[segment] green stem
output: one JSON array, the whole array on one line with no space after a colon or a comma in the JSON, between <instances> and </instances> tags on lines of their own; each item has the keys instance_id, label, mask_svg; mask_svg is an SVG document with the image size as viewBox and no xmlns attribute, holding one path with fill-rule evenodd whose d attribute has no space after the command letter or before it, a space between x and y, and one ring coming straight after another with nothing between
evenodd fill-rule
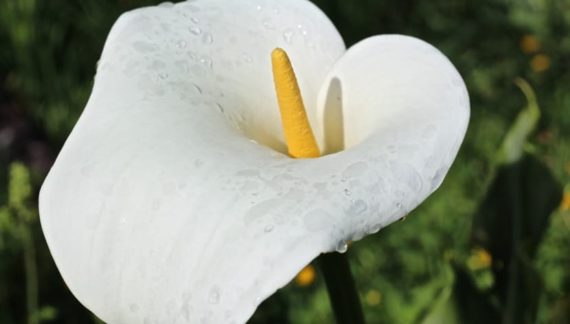
<instances>
[{"instance_id":1,"label":"green stem","mask_svg":"<svg viewBox=\"0 0 570 324\"><path fill-rule=\"evenodd\" d=\"M349 262L346 254L336 253L321 254L317 259L319 266L325 280L332 309L336 318L337 324L364 324L365 322L359 298L351 272Z\"/></svg>"},{"instance_id":2,"label":"green stem","mask_svg":"<svg viewBox=\"0 0 570 324\"><path fill-rule=\"evenodd\" d=\"M28 318L27 324L35 324L39 323L38 318L38 288L37 275L36 254L31 231L26 225L23 225L22 232L22 238L24 257L24 264L26 276L26 295Z\"/></svg>"}]
</instances>

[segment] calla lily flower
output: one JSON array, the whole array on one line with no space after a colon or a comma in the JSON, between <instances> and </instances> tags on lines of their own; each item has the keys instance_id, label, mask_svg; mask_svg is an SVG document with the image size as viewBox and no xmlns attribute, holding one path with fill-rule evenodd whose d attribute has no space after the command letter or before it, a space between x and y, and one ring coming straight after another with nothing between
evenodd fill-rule
<instances>
[{"instance_id":1,"label":"calla lily flower","mask_svg":"<svg viewBox=\"0 0 570 324\"><path fill-rule=\"evenodd\" d=\"M370 37L346 50L339 33L324 14L307 0L198 0L134 10L121 16L110 32L99 63L91 98L43 184L40 197L41 223L49 248L64 280L78 300L107 323L244 323L263 300L290 281L302 268L321 253L346 250L346 241L359 239L403 217L439 187L457 153L465 133L469 117L469 97L462 78L441 51L418 39L397 34ZM271 70L271 52L280 47L288 54L294 68L321 158L295 159L288 157Z\"/></svg>"}]
</instances>

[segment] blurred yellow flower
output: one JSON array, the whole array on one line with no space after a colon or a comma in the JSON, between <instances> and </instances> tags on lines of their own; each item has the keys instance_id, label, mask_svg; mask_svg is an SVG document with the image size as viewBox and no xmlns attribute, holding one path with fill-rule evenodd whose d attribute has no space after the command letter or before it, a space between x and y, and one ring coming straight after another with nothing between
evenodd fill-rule
<instances>
[{"instance_id":1,"label":"blurred yellow flower","mask_svg":"<svg viewBox=\"0 0 570 324\"><path fill-rule=\"evenodd\" d=\"M533 53L539 50L540 48L540 43L536 37L532 35L525 35L525 36L521 38L520 45L520 47L523 52L528 54Z\"/></svg>"},{"instance_id":2,"label":"blurred yellow flower","mask_svg":"<svg viewBox=\"0 0 570 324\"><path fill-rule=\"evenodd\" d=\"M550 68L551 63L550 58L548 55L544 54L536 54L532 59L530 63L531 69L535 72L543 72Z\"/></svg>"},{"instance_id":3,"label":"blurred yellow flower","mask_svg":"<svg viewBox=\"0 0 570 324\"><path fill-rule=\"evenodd\" d=\"M365 297L365 300L368 305L373 306L379 305L382 299L382 294L378 291L373 289L368 291Z\"/></svg>"},{"instance_id":4,"label":"blurred yellow flower","mask_svg":"<svg viewBox=\"0 0 570 324\"><path fill-rule=\"evenodd\" d=\"M315 267L310 264L309 264L299 272L295 279L296 284L302 287L305 287L310 285L314 282L316 275Z\"/></svg>"},{"instance_id":5,"label":"blurred yellow flower","mask_svg":"<svg viewBox=\"0 0 570 324\"><path fill-rule=\"evenodd\" d=\"M479 270L485 269L490 267L492 263L492 257L490 253L486 250L481 248L478 248L473 250L471 255L468 260L467 263L468 268L474 271Z\"/></svg>"},{"instance_id":6,"label":"blurred yellow flower","mask_svg":"<svg viewBox=\"0 0 570 324\"><path fill-rule=\"evenodd\" d=\"M566 211L570 210L570 192L566 191L565 191L563 195L563 197L560 208L562 211Z\"/></svg>"}]
</instances>

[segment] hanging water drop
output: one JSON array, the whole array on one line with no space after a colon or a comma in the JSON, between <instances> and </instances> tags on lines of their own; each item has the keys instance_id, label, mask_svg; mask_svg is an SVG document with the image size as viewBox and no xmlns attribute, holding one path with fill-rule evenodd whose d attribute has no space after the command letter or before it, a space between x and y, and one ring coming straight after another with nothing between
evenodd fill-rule
<instances>
[{"instance_id":1,"label":"hanging water drop","mask_svg":"<svg viewBox=\"0 0 570 324\"><path fill-rule=\"evenodd\" d=\"M268 226L267 224L264 228L264 232L266 233L269 233L273 231L274 227L273 225L269 224Z\"/></svg>"},{"instance_id":2,"label":"hanging water drop","mask_svg":"<svg viewBox=\"0 0 570 324\"><path fill-rule=\"evenodd\" d=\"M351 189L346 188L344 190L344 194L347 196L349 196L353 193L349 190Z\"/></svg>"},{"instance_id":3,"label":"hanging water drop","mask_svg":"<svg viewBox=\"0 0 570 324\"><path fill-rule=\"evenodd\" d=\"M190 27L189 29L190 33L194 34L195 35L199 35L203 32L202 31L199 27Z\"/></svg>"},{"instance_id":4,"label":"hanging water drop","mask_svg":"<svg viewBox=\"0 0 570 324\"><path fill-rule=\"evenodd\" d=\"M369 234L373 234L379 232L382 227L380 226L382 225L374 225L376 226L372 226L369 232Z\"/></svg>"},{"instance_id":5,"label":"hanging water drop","mask_svg":"<svg viewBox=\"0 0 570 324\"><path fill-rule=\"evenodd\" d=\"M344 253L346 252L348 248L348 243L344 240L340 240L336 247L336 251L340 253Z\"/></svg>"}]
</instances>

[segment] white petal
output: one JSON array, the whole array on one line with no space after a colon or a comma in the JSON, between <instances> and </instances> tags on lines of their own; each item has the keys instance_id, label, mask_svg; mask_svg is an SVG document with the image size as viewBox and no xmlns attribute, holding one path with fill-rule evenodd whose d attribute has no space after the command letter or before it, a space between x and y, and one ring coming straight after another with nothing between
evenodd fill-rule
<instances>
[{"instance_id":1,"label":"white petal","mask_svg":"<svg viewBox=\"0 0 570 324\"><path fill-rule=\"evenodd\" d=\"M344 145L349 148L371 137L379 135L386 141L386 137L398 135L403 141L412 142L427 141L435 143L440 152L431 152L437 155L445 155L448 164L452 161L465 133L469 116L469 99L463 80L455 68L444 55L428 43L412 37L400 35L384 35L368 38L353 46L336 64L322 87L320 95L320 119L328 122L328 128L337 129L337 120L326 116L341 115L344 125ZM333 132L329 141L335 141ZM435 148L430 147L423 150L430 151Z\"/></svg>"},{"instance_id":2,"label":"white petal","mask_svg":"<svg viewBox=\"0 0 570 324\"><path fill-rule=\"evenodd\" d=\"M171 65L177 54L176 46L162 43L165 35L153 37L158 28L172 29L181 25L169 12L175 8L147 9L130 14L120 20L109 37L89 104L63 149L42 188L40 206L42 226L51 251L64 279L79 300L104 320L111 323L132 323L245 322L263 299L285 284L306 264L321 252L333 250L345 240L358 238L401 217L437 187L453 158L463 135L457 125L465 122L468 114L465 108L450 106L448 96L466 99L463 87L428 87L428 95L444 99L424 102L426 110L437 114L414 124L404 119L379 120L363 133L354 133L348 123L361 123L350 114L367 107L356 106L358 93L344 83L357 82L342 66L358 65L359 54L368 50L365 42L349 52L336 66L343 94L347 139L356 138L364 140L344 152L311 160L294 160L252 142L229 126L225 117L216 110L215 91L223 89L225 110L241 108L266 110L271 105L268 91L271 78L268 58L259 58L254 76L260 90L253 93L239 87L241 73L219 70L224 80L194 78L196 73L184 78L185 67ZM195 1L184 5L191 12L221 17L232 13L236 24L242 14L237 3ZM329 22L311 5L301 1L289 1L299 17L316 18L311 23L329 28ZM437 63L444 78L454 68L440 55L417 53L416 57ZM305 87L321 77L311 77L326 70L308 66L296 69ZM201 94L189 95L193 80L204 81ZM430 125L435 125L435 134L418 143L418 138ZM305 53L286 47L295 63ZM363 88L376 89L381 78L371 79ZM221 49L209 51L209 55L226 55ZM174 45L178 40L175 32L170 40ZM393 44L397 48L408 43L404 41ZM237 79L227 84L228 75ZM406 104L394 108L409 109ZM249 104L265 105L245 108Z\"/></svg>"},{"instance_id":3,"label":"white petal","mask_svg":"<svg viewBox=\"0 0 570 324\"><path fill-rule=\"evenodd\" d=\"M273 49L280 47L287 51L298 74L303 76L299 81L309 117L314 125L317 138L322 139L321 130L316 113L318 91L328 71L345 50L342 38L327 17L310 2L303 0L284 1L272 0L257 1L249 0L200 0L180 3L172 7L144 8L125 14L113 29L100 62L99 78L106 73L116 73L115 69L121 69L139 82L139 87L148 91L147 96L175 95L193 105L204 103L222 110L228 119L248 136L262 143L286 152L272 76L270 55Z\"/></svg>"}]
</instances>

